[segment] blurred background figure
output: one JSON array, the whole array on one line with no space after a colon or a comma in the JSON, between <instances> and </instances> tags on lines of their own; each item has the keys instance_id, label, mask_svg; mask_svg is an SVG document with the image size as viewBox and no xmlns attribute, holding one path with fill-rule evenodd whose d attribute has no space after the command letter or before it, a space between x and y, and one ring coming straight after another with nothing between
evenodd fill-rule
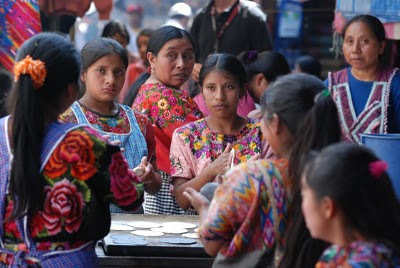
<instances>
[{"instance_id":1,"label":"blurred background figure","mask_svg":"<svg viewBox=\"0 0 400 268\"><path fill-rule=\"evenodd\" d=\"M188 30L189 22L193 15L193 13L191 8L188 4L181 2L174 4L170 9L168 13L168 19L164 25L170 25L181 29Z\"/></svg>"},{"instance_id":2,"label":"blurred background figure","mask_svg":"<svg viewBox=\"0 0 400 268\"><path fill-rule=\"evenodd\" d=\"M297 59L295 63L295 67L293 71L295 73L306 73L314 75L318 77L318 78L322 78L321 74L322 68L321 64L318 59L310 55L303 55Z\"/></svg>"},{"instance_id":3,"label":"blurred background figure","mask_svg":"<svg viewBox=\"0 0 400 268\"><path fill-rule=\"evenodd\" d=\"M128 31L129 33L131 38L130 42L128 46L128 50L132 53L136 53L138 50L138 48L136 44L136 39L139 32L143 26L144 10L142 6L138 4L128 5L126 12L127 10L128 20L128 26L129 24Z\"/></svg>"},{"instance_id":4,"label":"blurred background figure","mask_svg":"<svg viewBox=\"0 0 400 268\"><path fill-rule=\"evenodd\" d=\"M256 104L257 108L259 108L260 100L263 93L269 86L273 82L280 76L290 73L290 68L288 63L285 57L281 54L277 52L273 51L264 51L260 53L254 50L251 50L240 53L237 57L241 62L245 68L247 73L248 77L247 89L251 96L254 100Z\"/></svg>"},{"instance_id":5,"label":"blurred background figure","mask_svg":"<svg viewBox=\"0 0 400 268\"><path fill-rule=\"evenodd\" d=\"M113 20L108 23L105 26L102 33L101 37L105 37L114 39L115 40L120 44L122 45L125 50L127 46L130 42L130 36L128 32L127 27L121 22L117 20Z\"/></svg>"},{"instance_id":6,"label":"blurred background figure","mask_svg":"<svg viewBox=\"0 0 400 268\"><path fill-rule=\"evenodd\" d=\"M118 97L118 101L127 105L131 107L138 91L132 92L129 89L139 76L149 67L149 63L147 60L147 48L151 34L154 32L154 29L148 28L144 28L138 33L136 41L139 52L139 58L137 58L135 62L129 64L126 74L125 79L125 83ZM130 96L126 102L124 102L125 98L128 94L130 92Z\"/></svg>"},{"instance_id":7,"label":"blurred background figure","mask_svg":"<svg viewBox=\"0 0 400 268\"><path fill-rule=\"evenodd\" d=\"M7 71L7 70L0 67L0 118L8 114L6 111L6 101L13 84L13 81L11 73Z\"/></svg>"}]
</instances>

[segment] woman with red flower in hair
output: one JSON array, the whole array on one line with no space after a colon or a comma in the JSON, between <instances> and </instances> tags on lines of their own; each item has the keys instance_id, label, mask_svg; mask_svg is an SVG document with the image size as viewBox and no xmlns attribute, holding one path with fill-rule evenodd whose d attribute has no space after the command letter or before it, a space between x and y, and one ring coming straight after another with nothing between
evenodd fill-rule
<instances>
[{"instance_id":1,"label":"woman with red flower in hair","mask_svg":"<svg viewBox=\"0 0 400 268\"><path fill-rule=\"evenodd\" d=\"M111 145L93 129L81 125L60 123L57 119L74 101L78 94L78 81L81 63L79 54L68 40L58 34L42 33L31 38L19 49L14 70L16 84L10 99L11 115L0 119L0 223L0 266L25 267L97 267L97 257L94 249L95 241L105 236L109 231L111 221L109 204L112 203L126 210L133 210L140 206L143 200L144 187L139 178L131 171L118 146Z\"/></svg>"}]
</instances>

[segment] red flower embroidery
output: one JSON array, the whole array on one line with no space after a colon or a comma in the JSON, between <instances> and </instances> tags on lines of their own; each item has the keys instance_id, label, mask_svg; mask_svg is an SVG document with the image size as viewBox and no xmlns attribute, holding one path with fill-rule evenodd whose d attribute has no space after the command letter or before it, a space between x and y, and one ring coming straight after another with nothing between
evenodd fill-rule
<instances>
[{"instance_id":1,"label":"red flower embroidery","mask_svg":"<svg viewBox=\"0 0 400 268\"><path fill-rule=\"evenodd\" d=\"M18 229L16 222L13 220L11 221L4 222L6 223L4 225L5 229L5 233L10 235L13 237L21 239L21 235ZM14 201L10 200L6 209L5 218L6 219L10 217L12 213L13 207L13 202Z\"/></svg>"},{"instance_id":2,"label":"red flower embroidery","mask_svg":"<svg viewBox=\"0 0 400 268\"><path fill-rule=\"evenodd\" d=\"M44 174L53 179L58 178L67 172L69 165L71 168L71 175L76 178L82 180L86 180L92 177L97 171L96 167L94 166L95 160L95 156L92 149L93 143L88 134L78 129L67 134L63 141L59 144L50 158L44 169Z\"/></svg>"},{"instance_id":3,"label":"red flower embroidery","mask_svg":"<svg viewBox=\"0 0 400 268\"><path fill-rule=\"evenodd\" d=\"M45 191L46 196L43 215L45 221L44 224L50 236L51 235L55 235L62 231L62 224L68 233L72 233L78 231L81 224L84 204L82 193L78 192L76 186L66 179L63 180L54 184L53 188L46 186Z\"/></svg>"},{"instance_id":4,"label":"red flower embroidery","mask_svg":"<svg viewBox=\"0 0 400 268\"><path fill-rule=\"evenodd\" d=\"M44 228L45 220L41 214L41 212L39 212L33 216L30 221L29 225L29 229L31 237L34 238L38 235L37 234L41 232Z\"/></svg>"},{"instance_id":5,"label":"red flower embroidery","mask_svg":"<svg viewBox=\"0 0 400 268\"><path fill-rule=\"evenodd\" d=\"M137 176L129 170L128 164L120 152L113 154L112 158L112 162L109 168L109 170L111 181L111 190L114 195L114 198L117 203L122 206L128 206L137 200L139 196L134 184L140 182Z\"/></svg>"}]
</instances>

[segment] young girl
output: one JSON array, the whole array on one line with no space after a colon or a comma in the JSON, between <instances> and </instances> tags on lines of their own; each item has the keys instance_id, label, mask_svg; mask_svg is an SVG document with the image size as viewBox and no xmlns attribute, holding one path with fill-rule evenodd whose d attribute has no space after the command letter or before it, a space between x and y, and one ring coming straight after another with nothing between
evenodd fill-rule
<instances>
[{"instance_id":1,"label":"young girl","mask_svg":"<svg viewBox=\"0 0 400 268\"><path fill-rule=\"evenodd\" d=\"M245 162L250 158L257 155L263 158L272 156L270 151L267 157L268 145L262 137L259 121L238 116L237 108L239 100L245 93L246 73L241 63L234 56L226 54L213 54L206 59L202 66L199 77L199 85L210 114L205 118L188 124L175 130L172 139L170 154L171 164L171 175L176 201L183 208L188 208L190 204L188 199L182 193L189 186L199 191L206 183L214 181L218 174L223 174L232 166Z\"/></svg>"},{"instance_id":2,"label":"young girl","mask_svg":"<svg viewBox=\"0 0 400 268\"><path fill-rule=\"evenodd\" d=\"M153 194L157 192L161 185L160 175L157 171L157 166L155 156L155 145L153 129L149 121L145 116L133 112L131 108L116 103L115 100L121 89L124 82L126 69L128 60L126 52L119 43L112 39L106 38L98 38L87 43L84 47L81 52L83 63L83 71L81 76L81 80L86 90L84 96L78 101L74 102L70 108L60 117L62 121L71 123L77 122L89 125L98 131L100 134L110 136L110 141L117 141L124 150L124 154L131 169L140 166L145 172L140 177L144 183L146 192ZM112 206L112 212L124 212L113 206Z\"/></svg>"},{"instance_id":3,"label":"young girl","mask_svg":"<svg viewBox=\"0 0 400 268\"><path fill-rule=\"evenodd\" d=\"M342 48L344 56L350 67L346 68L335 73L329 73L328 78L325 82L332 94L338 108L342 131L344 140L359 143L361 133L370 133L381 134L391 132L397 133L400 132L400 74L397 69L390 68L386 62L387 56L385 28L378 18L368 15L360 15L351 19L345 26L343 30L343 43Z\"/></svg>"},{"instance_id":4,"label":"young girl","mask_svg":"<svg viewBox=\"0 0 400 268\"><path fill-rule=\"evenodd\" d=\"M97 257L95 251L95 243L109 232L111 222L109 206L110 201L127 210L131 210L140 205L143 199L143 187L136 175L130 171L118 147L109 144L91 128L75 124L62 124L57 120L60 113L70 106L77 97L81 62L79 54L69 40L57 34L43 33L36 35L23 44L18 51L14 72L16 83L11 93L11 115L0 119L0 257L0 267L97 267Z\"/></svg>"},{"instance_id":5,"label":"young girl","mask_svg":"<svg viewBox=\"0 0 400 268\"><path fill-rule=\"evenodd\" d=\"M200 222L199 233L206 252L212 256L218 255L215 261L217 265L238 263L237 267L254 267L263 255L268 256L271 262L276 264L280 258L281 249L284 240L294 239L286 236L286 230L289 222L300 207L292 206L293 197L300 191L299 165L302 155L311 150L317 150L325 146L340 140L340 129L335 105L324 89L323 83L316 77L304 74L291 74L280 78L264 93L261 100L262 112L261 131L271 147L277 159L267 160L249 161L234 168L227 172L225 181L216 189L214 197L210 203L194 189L187 187L184 193L194 208L200 213ZM318 256L322 253L317 251Z\"/></svg>"},{"instance_id":6,"label":"young girl","mask_svg":"<svg viewBox=\"0 0 400 268\"><path fill-rule=\"evenodd\" d=\"M306 167L302 177L302 194L303 198L302 209L307 227L314 238L321 239L333 244L324 252L316 266L317 268L340 267L400 267L400 206L395 194L386 170L387 166L385 162L380 160L367 148L353 144L337 144L328 147L321 151Z\"/></svg>"}]
</instances>

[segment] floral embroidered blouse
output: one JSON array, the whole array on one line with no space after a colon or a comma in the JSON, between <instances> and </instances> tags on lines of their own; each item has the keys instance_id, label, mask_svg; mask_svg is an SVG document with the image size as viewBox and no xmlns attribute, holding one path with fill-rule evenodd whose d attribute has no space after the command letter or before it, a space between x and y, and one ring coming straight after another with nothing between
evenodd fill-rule
<instances>
[{"instance_id":1,"label":"floral embroidered blouse","mask_svg":"<svg viewBox=\"0 0 400 268\"><path fill-rule=\"evenodd\" d=\"M263 140L259 121L252 119L248 119L246 124L236 135L226 135L213 132L208 128L205 119L201 119L179 128L174 132L172 140L170 153L171 169L171 177L177 177L187 179L191 179L197 176L206 167L221 155L228 143L232 143L232 147L235 151L235 155L233 163L235 165L245 162L254 155L259 154L261 158L266 158L271 157L272 153L267 142Z\"/></svg>"},{"instance_id":2,"label":"floral embroidered blouse","mask_svg":"<svg viewBox=\"0 0 400 268\"><path fill-rule=\"evenodd\" d=\"M159 169L169 174L170 174L170 170L169 157L172 135L175 129L184 125L202 118L203 116L196 104L189 96L187 92L183 90L179 90L171 88L159 83L142 85L134 102L132 109L140 112L148 116L153 125L156 138L156 147L157 165Z\"/></svg>"},{"instance_id":3,"label":"floral embroidered blouse","mask_svg":"<svg viewBox=\"0 0 400 268\"><path fill-rule=\"evenodd\" d=\"M113 116L108 116L99 114L84 106L80 104L81 108L90 124L93 125L106 132L115 133L129 133L131 130L129 120L126 113L120 105L118 112ZM154 130L151 123L146 115L134 111L135 117L141 131L146 141L148 152L148 160L151 161L155 159L156 139L155 141ZM60 121L67 123L77 123L78 121L74 113L70 107L60 116Z\"/></svg>"},{"instance_id":4,"label":"floral embroidered blouse","mask_svg":"<svg viewBox=\"0 0 400 268\"><path fill-rule=\"evenodd\" d=\"M315 267L318 268L334 268L338 267L355 268L361 267L366 268L385 268L400 267L400 256L395 256L390 248L380 243L371 243L359 241L355 241L346 248L340 247L336 245L331 246L325 250Z\"/></svg>"},{"instance_id":5,"label":"floral embroidered blouse","mask_svg":"<svg viewBox=\"0 0 400 268\"><path fill-rule=\"evenodd\" d=\"M288 214L289 206L292 200L291 187L288 177L288 161L285 159L277 159L272 161L264 160L252 161L241 164L226 173L226 180L216 190L213 198L210 204L206 220L200 225L199 232L200 236L207 240L221 240L225 242L219 252L226 257L238 256L242 253L264 249L272 254L275 248L282 248L284 237L288 221Z\"/></svg>"},{"instance_id":6,"label":"floral embroidered blouse","mask_svg":"<svg viewBox=\"0 0 400 268\"><path fill-rule=\"evenodd\" d=\"M109 231L111 221L109 207L109 202L113 203L126 210L132 210L140 206L143 200L143 186L136 175L128 169L128 165L117 146L110 145L94 130L88 127L79 127L71 130L56 144L47 144L43 146L55 146L48 156L43 168L42 173L45 184L44 192L45 198L43 209L28 217L28 225L30 236L36 243L37 250L64 250L76 248L89 241L102 239ZM5 247L13 251L19 251L18 244L23 242L20 231L15 220L4 222L4 235ZM5 206L5 219L10 216L14 205L9 195L6 195Z\"/></svg>"}]
</instances>

